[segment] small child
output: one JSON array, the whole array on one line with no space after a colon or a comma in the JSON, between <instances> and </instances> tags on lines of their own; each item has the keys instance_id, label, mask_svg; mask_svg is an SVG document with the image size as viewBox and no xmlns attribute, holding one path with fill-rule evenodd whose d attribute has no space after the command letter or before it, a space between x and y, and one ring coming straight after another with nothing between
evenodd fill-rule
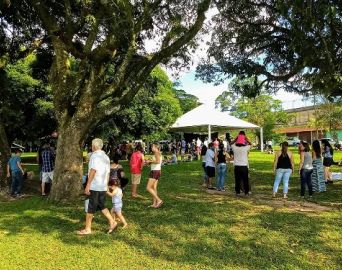
<instances>
[{"instance_id":1,"label":"small child","mask_svg":"<svg viewBox=\"0 0 342 270\"><path fill-rule=\"evenodd\" d=\"M251 145L251 144L246 135L244 131L240 131L238 136L232 141L232 144L236 143L235 144L238 146L246 146L247 144Z\"/></svg>"},{"instance_id":2,"label":"small child","mask_svg":"<svg viewBox=\"0 0 342 270\"><path fill-rule=\"evenodd\" d=\"M115 221L116 216L117 216L123 224L123 228L127 228L128 225L124 217L121 212L123 204L122 199L123 195L122 190L120 187L120 181L117 179L113 180L112 179L109 183L109 189L107 192L107 196L108 194L111 198L112 197L113 208L111 210L111 214Z\"/></svg>"}]
</instances>

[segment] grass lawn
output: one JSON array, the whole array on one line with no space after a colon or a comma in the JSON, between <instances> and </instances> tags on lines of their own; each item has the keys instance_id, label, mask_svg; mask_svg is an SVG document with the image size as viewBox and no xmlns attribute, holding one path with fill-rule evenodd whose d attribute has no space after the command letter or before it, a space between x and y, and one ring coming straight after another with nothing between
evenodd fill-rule
<instances>
[{"instance_id":1,"label":"grass lawn","mask_svg":"<svg viewBox=\"0 0 342 270\"><path fill-rule=\"evenodd\" d=\"M231 167L227 178L228 194L224 195L207 194L200 186L202 170L199 162L185 163L177 165L164 166L160 182L159 193L165 203L161 209L148 209L150 198L144 189L148 170L144 171L144 182L139 186L143 198L134 200L130 198L128 189L124 198L124 214L130 226L127 230L118 230L112 235L106 235L107 224L104 218L97 214L93 224L93 235L85 237L77 237L74 232L84 225L83 200L71 205L49 203L46 199L34 196L14 201L0 201L0 248L1 260L0 269L86 269L141 269L341 269L342 253L342 181L329 185L327 192L314 195L312 202L299 200L299 182L298 173L294 174L290 181L289 200L270 199L273 181L272 164L273 156L253 151L250 155L251 165L252 196L248 198L236 198L233 193L233 177ZM336 153L335 160L342 159L342 153ZM335 167L333 171L342 171L342 167Z\"/></svg>"}]
</instances>

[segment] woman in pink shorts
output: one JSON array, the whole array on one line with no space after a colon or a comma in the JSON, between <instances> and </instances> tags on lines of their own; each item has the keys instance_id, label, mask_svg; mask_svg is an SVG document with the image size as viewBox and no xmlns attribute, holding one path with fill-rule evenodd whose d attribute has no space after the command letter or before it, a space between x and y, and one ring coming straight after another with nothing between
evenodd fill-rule
<instances>
[{"instance_id":1,"label":"woman in pink shorts","mask_svg":"<svg viewBox=\"0 0 342 270\"><path fill-rule=\"evenodd\" d=\"M163 203L163 202L159 197L157 191L158 182L160 178L161 174L162 155L157 144L153 144L152 147L152 151L154 155L153 160L148 163L151 165L151 170L148 181L147 186L147 191L152 195L153 201L152 205L149 207L156 208L160 208Z\"/></svg>"}]
</instances>

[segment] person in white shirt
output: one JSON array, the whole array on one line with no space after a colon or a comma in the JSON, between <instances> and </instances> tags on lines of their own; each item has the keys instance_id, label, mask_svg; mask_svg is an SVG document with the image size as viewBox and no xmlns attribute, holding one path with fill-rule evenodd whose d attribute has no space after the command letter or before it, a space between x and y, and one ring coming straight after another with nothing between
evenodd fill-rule
<instances>
[{"instance_id":1,"label":"person in white shirt","mask_svg":"<svg viewBox=\"0 0 342 270\"><path fill-rule=\"evenodd\" d=\"M250 145L248 145L238 146L234 144L231 146L232 152L233 150L234 164L235 186L235 190L237 195L239 195L241 191L241 183L243 183L243 188L245 195L249 195L249 189L248 164L249 166L248 159L248 154L250 150Z\"/></svg>"},{"instance_id":2,"label":"person in white shirt","mask_svg":"<svg viewBox=\"0 0 342 270\"><path fill-rule=\"evenodd\" d=\"M208 178L208 184L207 188L212 189L213 189L212 182L213 182L213 178L215 178L215 156L214 147L213 143L209 143L209 147L205 155L205 159L204 157L205 162L206 174Z\"/></svg>"},{"instance_id":3,"label":"person in white shirt","mask_svg":"<svg viewBox=\"0 0 342 270\"><path fill-rule=\"evenodd\" d=\"M109 211L105 206L106 193L108 189L108 185L110 170L110 162L109 158L102 149L103 145L103 140L95 138L92 142L92 149L93 153L90 157L88 172L88 180L85 189L85 194L87 195L89 202L86 211L86 221L85 228L77 232L78 235L87 235L91 234L91 228L93 216L96 211L100 210L103 214L109 221L109 229L108 233L112 233L115 228L116 228L117 224L111 215Z\"/></svg>"}]
</instances>

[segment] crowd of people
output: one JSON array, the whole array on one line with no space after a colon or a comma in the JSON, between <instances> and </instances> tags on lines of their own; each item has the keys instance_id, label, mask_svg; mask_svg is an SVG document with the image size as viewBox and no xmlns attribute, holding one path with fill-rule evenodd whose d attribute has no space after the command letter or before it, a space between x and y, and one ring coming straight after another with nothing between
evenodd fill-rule
<instances>
[{"instance_id":1,"label":"crowd of people","mask_svg":"<svg viewBox=\"0 0 342 270\"><path fill-rule=\"evenodd\" d=\"M299 172L301 183L300 197L304 198L306 187L311 198L314 192L322 192L326 191L326 184L332 183L332 175L330 169L331 166L335 163L333 159L333 148L327 140L322 140L322 144L318 140L312 141L312 151L310 148L310 143L303 141L301 141L298 147L300 157ZM283 194L284 198L287 198L290 176L294 172L295 168L293 154L288 148L288 143L283 141L281 150L275 154L274 166L275 178L273 189L273 197L276 197L279 185L282 180L283 183Z\"/></svg>"},{"instance_id":2,"label":"crowd of people","mask_svg":"<svg viewBox=\"0 0 342 270\"><path fill-rule=\"evenodd\" d=\"M89 162L87 175L84 176L84 192L86 196L85 203L86 221L85 228L77 232L80 235L86 235L91 233L91 226L94 213L100 210L110 223L108 233L112 232L118 227L117 218L123 225L123 229L129 225L122 213L123 201L123 192L130 181L126 176L118 156L115 152L110 155L103 150L103 141L99 139L93 139L91 149L88 155ZM212 141L205 139L203 143L199 138L188 144L184 139L169 146L176 164L178 157L190 152L202 160L202 164L204 176L203 185L208 189L214 189L220 192L225 192L228 166L233 162L235 182L235 192L238 197L242 192L247 196L251 194L251 188L249 180L249 152L251 148L251 143L244 131L240 131L237 137L232 140L220 140L216 138ZM326 185L332 182L330 167L335 163L333 159L334 150L327 140L315 141L311 144L301 140L298 149L300 156L299 170L301 187L300 195L303 199L307 190L310 197L315 193L326 191ZM131 179L131 195L133 199L139 197L139 187L141 180L143 167L148 165L151 169L148 178L146 189L151 194L151 208L159 209L164 203L158 193L158 185L161 174L162 165L169 164L163 160L162 152L158 144L151 144L152 158L147 158L144 154L147 148L139 142L131 145L132 150L129 154L129 163ZM273 186L273 197L277 196L280 182L283 186L283 197L287 199L291 174L295 171L294 155L289 149L287 142L282 142L280 151L275 152L273 169L275 174ZM46 196L47 183L51 184L53 180L55 155L54 147L48 143L44 143L38 152L37 159L39 165L42 196ZM7 163L7 176L12 177L11 196L20 196L24 171L20 159L21 151L17 150ZM110 197L112 201L112 207L110 211L105 206L106 197ZM273 151L272 145L268 148Z\"/></svg>"}]
</instances>

